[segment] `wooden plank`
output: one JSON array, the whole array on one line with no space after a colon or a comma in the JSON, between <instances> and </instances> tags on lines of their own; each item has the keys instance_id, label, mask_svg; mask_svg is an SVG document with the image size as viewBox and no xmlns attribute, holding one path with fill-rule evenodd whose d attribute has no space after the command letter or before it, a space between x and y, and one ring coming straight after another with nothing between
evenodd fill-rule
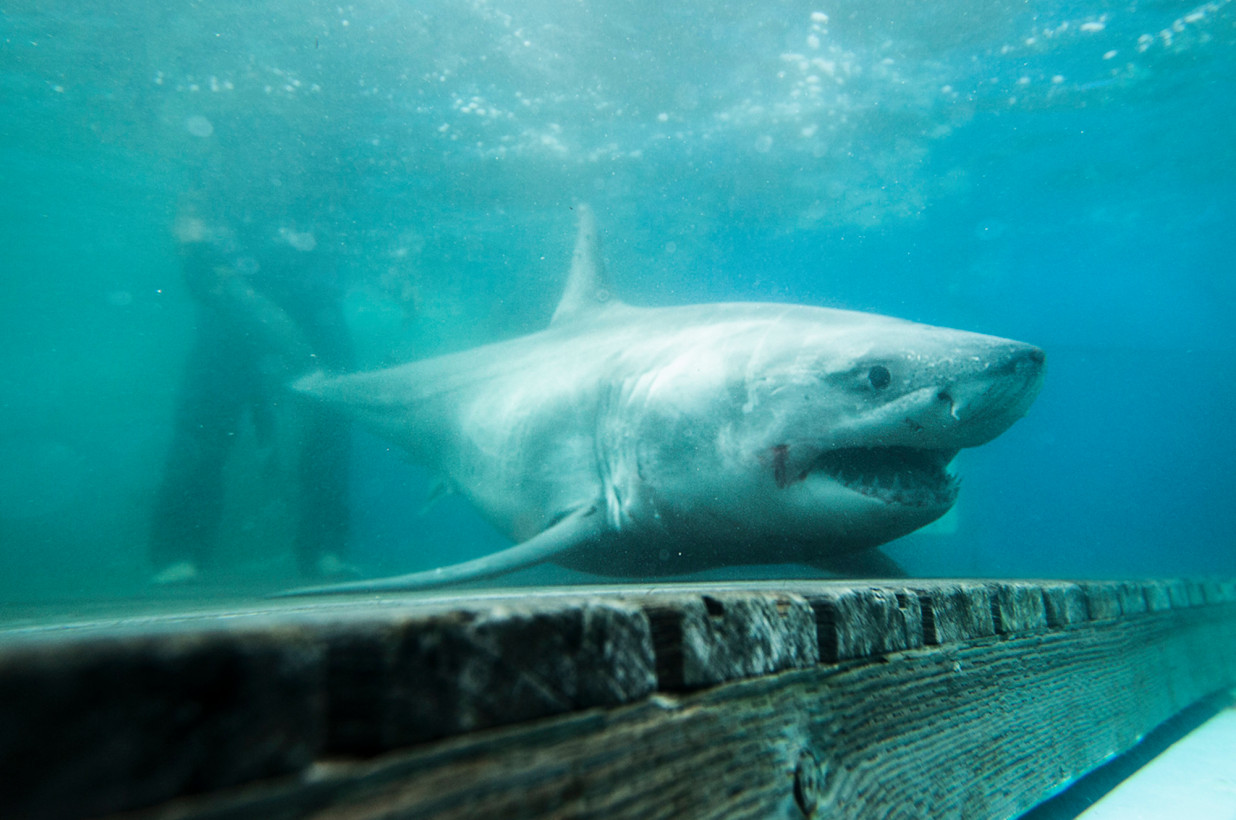
<instances>
[{"instance_id":1,"label":"wooden plank","mask_svg":"<svg viewBox=\"0 0 1236 820\"><path fill-rule=\"evenodd\" d=\"M991 589L983 584L956 582L952 583L936 583L917 587L916 591L920 598L924 625L924 644L929 645L949 644L994 635L996 631L991 593Z\"/></svg>"},{"instance_id":2,"label":"wooden plank","mask_svg":"<svg viewBox=\"0 0 1236 820\"><path fill-rule=\"evenodd\" d=\"M1116 620L1122 613L1120 602L1120 584L1116 582L1083 582L1081 586L1085 595L1089 620L1095 621Z\"/></svg>"},{"instance_id":3,"label":"wooden plank","mask_svg":"<svg viewBox=\"0 0 1236 820\"><path fill-rule=\"evenodd\" d=\"M318 633L325 644L327 684L325 754L372 754L445 736L587 708L629 702L650 695L656 685L656 665L648 620L639 608L606 600L540 600L500 602L487 607L426 613L417 610L389 612L326 621Z\"/></svg>"},{"instance_id":4,"label":"wooden plank","mask_svg":"<svg viewBox=\"0 0 1236 820\"><path fill-rule=\"evenodd\" d=\"M923 612L919 596L907 588L855 587L833 586L810 592L806 596L815 614L820 658L828 662L876 656L923 646Z\"/></svg>"},{"instance_id":5,"label":"wooden plank","mask_svg":"<svg viewBox=\"0 0 1236 820\"><path fill-rule=\"evenodd\" d=\"M1025 582L999 582L991 584L993 626L997 634L1022 634L1046 629L1048 625L1044 595L1041 585Z\"/></svg>"},{"instance_id":6,"label":"wooden plank","mask_svg":"<svg viewBox=\"0 0 1236 820\"><path fill-rule=\"evenodd\" d=\"M794 583L528 592L457 597L398 596L329 603L273 605L231 615L225 630L213 616L153 618L133 624L0 634L0 817L71 817L148 808L141 817L590 817L1015 816L1117 752L1172 714L1215 690L1236 685L1236 586L1226 582L1008 582L918 581L904 583Z\"/></svg>"},{"instance_id":7,"label":"wooden plank","mask_svg":"<svg viewBox=\"0 0 1236 820\"><path fill-rule=\"evenodd\" d=\"M1045 609L1045 617L1049 628L1059 628L1084 623L1090 618L1085 591L1078 584L1049 582L1042 585Z\"/></svg>"},{"instance_id":8,"label":"wooden plank","mask_svg":"<svg viewBox=\"0 0 1236 820\"><path fill-rule=\"evenodd\" d=\"M708 594L645 596L642 600L657 648L657 677L660 690L667 691L698 688L744 677L769 674L787 669L813 666L820 660L815 631L815 615L807 601L796 595L784 593L767 594L718 590Z\"/></svg>"},{"instance_id":9,"label":"wooden plank","mask_svg":"<svg viewBox=\"0 0 1236 820\"><path fill-rule=\"evenodd\" d=\"M0 817L72 817L91 816L268 777L304 771L319 753L322 730L322 647L295 626L240 630L160 631L149 634L81 637L8 646L0 655Z\"/></svg>"}]
</instances>

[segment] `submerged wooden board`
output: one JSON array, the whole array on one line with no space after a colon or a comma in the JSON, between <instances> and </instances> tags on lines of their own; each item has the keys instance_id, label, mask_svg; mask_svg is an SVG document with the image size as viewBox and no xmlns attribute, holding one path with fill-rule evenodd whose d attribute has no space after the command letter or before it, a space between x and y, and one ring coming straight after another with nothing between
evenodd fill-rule
<instances>
[{"instance_id":1,"label":"submerged wooden board","mask_svg":"<svg viewBox=\"0 0 1236 820\"><path fill-rule=\"evenodd\" d=\"M142 817L640 817L1014 817L1135 742L1151 728L1209 693L1236 685L1236 583L1212 581L1080 582L899 581L599 588L476 594L470 597L390 596L274 604L249 610L160 616L0 631L0 816L56 818L135 812Z\"/></svg>"}]
</instances>

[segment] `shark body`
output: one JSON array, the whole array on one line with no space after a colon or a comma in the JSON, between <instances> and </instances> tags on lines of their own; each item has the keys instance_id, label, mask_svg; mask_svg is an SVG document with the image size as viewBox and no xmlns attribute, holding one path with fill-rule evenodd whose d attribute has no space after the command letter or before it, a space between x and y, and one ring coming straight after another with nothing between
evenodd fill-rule
<instances>
[{"instance_id":1,"label":"shark body","mask_svg":"<svg viewBox=\"0 0 1236 820\"><path fill-rule=\"evenodd\" d=\"M616 300L601 266L593 215L583 206L568 285L548 329L531 335L388 369L336 377L313 375L298 382L296 389L331 404L404 448L416 461L436 470L516 546L476 560L403 576L296 590L296 594L417 589L477 580L548 561L611 577L651 578L728 565L799 563L846 574L894 572L896 566L873 548L936 520L952 506L959 487L946 468L959 450L989 442L1025 414L1041 388L1045 356L1029 344L864 313L785 304L729 303L660 308L638 308Z\"/></svg>"}]
</instances>

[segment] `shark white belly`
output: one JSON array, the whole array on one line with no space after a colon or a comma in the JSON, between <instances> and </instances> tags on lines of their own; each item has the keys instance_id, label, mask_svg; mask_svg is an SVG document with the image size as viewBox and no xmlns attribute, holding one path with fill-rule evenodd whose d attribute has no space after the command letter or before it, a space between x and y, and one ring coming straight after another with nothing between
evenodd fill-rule
<instances>
[{"instance_id":1,"label":"shark white belly","mask_svg":"<svg viewBox=\"0 0 1236 820\"><path fill-rule=\"evenodd\" d=\"M615 300L600 263L592 214L581 206L580 229L566 292L548 329L525 337L389 369L337 377L309 376L296 389L332 404L406 449L417 461L437 471L516 546L484 558L405 576L298 590L303 593L424 588L479 579L547 561L610 576L646 578L735 564L803 563L838 572L891 569L872 548L932 522L953 506L958 486L946 467L959 450L989 442L1025 414L1043 384L1045 354L1029 344L863 313L784 304L736 303L641 309Z\"/></svg>"}]
</instances>

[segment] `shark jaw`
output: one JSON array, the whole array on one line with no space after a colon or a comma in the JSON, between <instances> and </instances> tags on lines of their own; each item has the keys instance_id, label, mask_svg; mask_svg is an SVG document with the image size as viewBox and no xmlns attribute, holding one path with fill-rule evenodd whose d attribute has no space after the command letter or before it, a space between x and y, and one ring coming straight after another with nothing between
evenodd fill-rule
<instances>
[{"instance_id":1,"label":"shark jaw","mask_svg":"<svg viewBox=\"0 0 1236 820\"><path fill-rule=\"evenodd\" d=\"M772 467L774 480L780 490L809 478L830 481L854 493L891 505L919 508L939 508L946 510L955 502L961 481L946 469L957 452L902 446L862 446L840 447L824 451L812 460L806 469L792 476L790 472L790 444L773 446Z\"/></svg>"},{"instance_id":2,"label":"shark jaw","mask_svg":"<svg viewBox=\"0 0 1236 820\"><path fill-rule=\"evenodd\" d=\"M824 476L851 491L891 506L918 508L924 510L939 509L941 515L952 506L958 495L960 480L946 469L956 453L901 446L885 447L847 447L828 451L818 457L811 467L811 472Z\"/></svg>"}]
</instances>

